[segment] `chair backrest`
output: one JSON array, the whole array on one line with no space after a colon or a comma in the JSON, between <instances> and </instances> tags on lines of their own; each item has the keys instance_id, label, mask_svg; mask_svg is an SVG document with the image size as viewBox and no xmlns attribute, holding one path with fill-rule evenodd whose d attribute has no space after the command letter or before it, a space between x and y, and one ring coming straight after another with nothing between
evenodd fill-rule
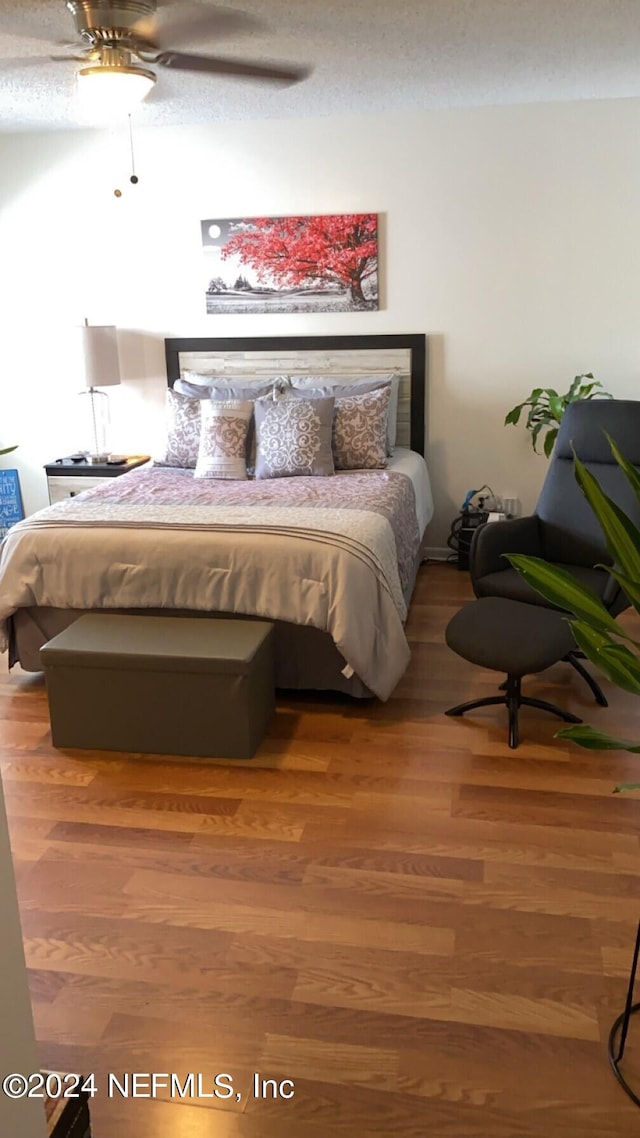
<instances>
[{"instance_id":1,"label":"chair backrest","mask_svg":"<svg viewBox=\"0 0 640 1138\"><path fill-rule=\"evenodd\" d=\"M543 550L546 560L591 567L598 562L611 563L599 523L575 479L573 459L574 452L595 476L605 492L640 526L640 506L628 482L613 458L606 435L610 436L628 461L640 469L640 401L595 399L574 402L567 407L560 426L549 468L535 511L541 522Z\"/></svg>"}]
</instances>

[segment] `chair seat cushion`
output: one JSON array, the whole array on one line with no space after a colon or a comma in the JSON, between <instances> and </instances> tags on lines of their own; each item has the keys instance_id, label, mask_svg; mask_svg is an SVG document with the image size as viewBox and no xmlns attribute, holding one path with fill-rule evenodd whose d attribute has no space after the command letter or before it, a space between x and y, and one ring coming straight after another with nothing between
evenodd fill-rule
<instances>
[{"instance_id":1,"label":"chair seat cushion","mask_svg":"<svg viewBox=\"0 0 640 1138\"><path fill-rule=\"evenodd\" d=\"M571 629L565 617L558 611L499 597L487 597L472 602L461 609L449 622L445 634L446 643L459 655L473 663L517 677L541 671L562 659L575 645Z\"/></svg>"},{"instance_id":2,"label":"chair seat cushion","mask_svg":"<svg viewBox=\"0 0 640 1138\"><path fill-rule=\"evenodd\" d=\"M502 598L547 608L551 607L546 599L528 584L517 570L510 566L504 570L488 574L476 579L474 583L474 588L477 596ZM606 570L556 563L560 569L570 573L584 586L592 590L602 599L610 577Z\"/></svg>"}]
</instances>

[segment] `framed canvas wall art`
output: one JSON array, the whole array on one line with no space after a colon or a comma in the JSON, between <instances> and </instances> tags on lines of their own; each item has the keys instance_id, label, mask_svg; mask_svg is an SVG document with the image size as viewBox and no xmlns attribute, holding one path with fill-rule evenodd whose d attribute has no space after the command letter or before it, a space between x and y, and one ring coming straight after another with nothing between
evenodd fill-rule
<instances>
[{"instance_id":1,"label":"framed canvas wall art","mask_svg":"<svg viewBox=\"0 0 640 1138\"><path fill-rule=\"evenodd\" d=\"M222 219L206 219L201 222L202 242L206 268L206 311L210 314L241 313L352 312L378 309L378 226L376 213Z\"/></svg>"}]
</instances>

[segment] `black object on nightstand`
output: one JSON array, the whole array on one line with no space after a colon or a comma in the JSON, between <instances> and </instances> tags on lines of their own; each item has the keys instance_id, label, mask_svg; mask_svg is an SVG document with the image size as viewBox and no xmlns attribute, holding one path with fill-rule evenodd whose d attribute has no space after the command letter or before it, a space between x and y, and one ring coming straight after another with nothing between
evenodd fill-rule
<instances>
[{"instance_id":1,"label":"black object on nightstand","mask_svg":"<svg viewBox=\"0 0 640 1138\"><path fill-rule=\"evenodd\" d=\"M82 491L98 485L102 479L116 477L149 462L149 455L135 455L131 456L115 455L111 456L111 461L91 464L85 456L72 455L49 462L44 467L47 478L49 498L51 504L76 495Z\"/></svg>"}]
</instances>

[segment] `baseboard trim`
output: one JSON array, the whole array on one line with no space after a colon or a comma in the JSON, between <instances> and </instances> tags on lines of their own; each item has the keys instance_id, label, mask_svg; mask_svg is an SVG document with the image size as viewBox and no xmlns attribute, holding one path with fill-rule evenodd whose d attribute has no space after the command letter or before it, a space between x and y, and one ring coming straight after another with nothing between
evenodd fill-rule
<instances>
[{"instance_id":1,"label":"baseboard trim","mask_svg":"<svg viewBox=\"0 0 640 1138\"><path fill-rule=\"evenodd\" d=\"M447 547L425 547L423 560L446 561L452 556L452 550Z\"/></svg>"}]
</instances>

